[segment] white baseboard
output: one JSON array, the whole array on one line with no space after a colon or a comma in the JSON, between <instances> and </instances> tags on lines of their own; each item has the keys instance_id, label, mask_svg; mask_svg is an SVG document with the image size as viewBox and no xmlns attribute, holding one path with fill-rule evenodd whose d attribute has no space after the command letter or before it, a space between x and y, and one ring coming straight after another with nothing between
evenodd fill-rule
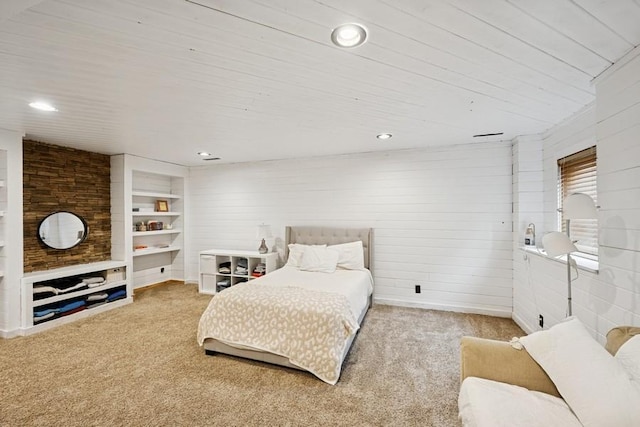
<instances>
[{"instance_id":1,"label":"white baseboard","mask_svg":"<svg viewBox=\"0 0 640 427\"><path fill-rule=\"evenodd\" d=\"M521 328L528 334L530 334L536 331L537 330L522 319L522 318L514 313L513 312L512 318L517 325Z\"/></svg>"},{"instance_id":2,"label":"white baseboard","mask_svg":"<svg viewBox=\"0 0 640 427\"><path fill-rule=\"evenodd\" d=\"M20 329L17 329L13 330L0 330L0 338L7 339L8 339L23 335L22 331Z\"/></svg>"},{"instance_id":3,"label":"white baseboard","mask_svg":"<svg viewBox=\"0 0 640 427\"><path fill-rule=\"evenodd\" d=\"M487 308L468 306L460 306L412 302L382 298L374 298L374 303L377 304L398 306L407 307L438 310L441 311L447 311L472 314L480 314L498 317L511 318L512 316L512 311L498 310Z\"/></svg>"}]
</instances>

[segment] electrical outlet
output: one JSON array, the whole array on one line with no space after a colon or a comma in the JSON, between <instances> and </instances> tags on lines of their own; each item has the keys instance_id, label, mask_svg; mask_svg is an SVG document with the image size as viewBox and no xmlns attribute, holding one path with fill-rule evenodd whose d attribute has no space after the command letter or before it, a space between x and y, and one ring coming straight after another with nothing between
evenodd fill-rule
<instances>
[{"instance_id":1,"label":"electrical outlet","mask_svg":"<svg viewBox=\"0 0 640 427\"><path fill-rule=\"evenodd\" d=\"M542 329L544 326L544 320L543 315L540 314L539 317L539 325Z\"/></svg>"},{"instance_id":2,"label":"electrical outlet","mask_svg":"<svg viewBox=\"0 0 640 427\"><path fill-rule=\"evenodd\" d=\"M419 294L420 292L421 294L421 286L419 285L415 285L415 293Z\"/></svg>"}]
</instances>

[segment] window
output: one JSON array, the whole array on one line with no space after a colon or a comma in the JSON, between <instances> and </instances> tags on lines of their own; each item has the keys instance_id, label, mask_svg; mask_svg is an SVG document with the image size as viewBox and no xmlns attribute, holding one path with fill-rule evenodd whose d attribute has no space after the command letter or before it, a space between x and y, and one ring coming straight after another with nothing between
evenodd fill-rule
<instances>
[{"instance_id":1,"label":"window","mask_svg":"<svg viewBox=\"0 0 640 427\"><path fill-rule=\"evenodd\" d=\"M564 198L573 193L583 193L589 195L597 205L597 163L596 148L595 146L558 160L558 205L561 209ZM597 219L572 219L570 223L570 235L580 252L597 257L598 253L598 228ZM560 210L559 218L561 231L566 232L566 223Z\"/></svg>"}]
</instances>

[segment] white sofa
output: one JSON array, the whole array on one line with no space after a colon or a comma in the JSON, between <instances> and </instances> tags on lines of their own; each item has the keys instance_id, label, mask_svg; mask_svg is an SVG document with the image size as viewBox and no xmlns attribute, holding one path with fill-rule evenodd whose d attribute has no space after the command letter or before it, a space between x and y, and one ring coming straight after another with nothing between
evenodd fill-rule
<instances>
[{"instance_id":1,"label":"white sofa","mask_svg":"<svg viewBox=\"0 0 640 427\"><path fill-rule=\"evenodd\" d=\"M592 338L577 318L570 318L546 331L540 331L511 343L468 337L461 340L461 387L458 401L460 419L464 427L537 426L604 426L626 427L640 426L640 327L621 327L612 329L607 336L607 343L604 348Z\"/></svg>"}]
</instances>

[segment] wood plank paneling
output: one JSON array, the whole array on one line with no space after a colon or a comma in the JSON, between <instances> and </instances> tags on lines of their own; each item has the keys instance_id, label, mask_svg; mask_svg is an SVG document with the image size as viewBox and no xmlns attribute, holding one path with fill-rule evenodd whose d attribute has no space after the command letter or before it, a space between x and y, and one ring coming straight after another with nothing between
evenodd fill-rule
<instances>
[{"instance_id":1,"label":"wood plank paneling","mask_svg":"<svg viewBox=\"0 0 640 427\"><path fill-rule=\"evenodd\" d=\"M597 98L594 106L546 133L544 141L544 192L545 230L554 230L557 223L557 216L555 212L557 168L555 162L557 158L591 145L597 133L599 225L599 274L581 271L578 279L573 282L573 311L600 341L604 341L606 334L611 327L623 324L640 326L640 237L638 217L640 210L640 157L638 147L637 130L640 125L640 115L628 113L640 102L640 94L635 89L640 83L640 61L636 53L630 52L632 59L605 79L596 83ZM545 328L558 322L565 316L564 305L566 298L566 272L565 265L540 256L526 254L526 261L514 264L514 317L529 332L537 329L537 314L544 314ZM520 258L516 252L514 260Z\"/></svg>"},{"instance_id":2,"label":"wood plank paneling","mask_svg":"<svg viewBox=\"0 0 640 427\"><path fill-rule=\"evenodd\" d=\"M380 302L505 315L511 312L512 253L510 249L511 235L511 146L503 143L485 143L479 145L304 159L192 168L190 180L191 213L193 253L213 247L225 247L231 249L250 249L259 244L255 239L255 227L263 222L271 225L275 238L267 245L281 251L285 225L330 225L374 228L373 272L376 283L376 297ZM197 271L196 260L190 259L188 277L193 280ZM414 293L414 284L422 285L422 294ZM476 175L483 185L472 185Z\"/></svg>"},{"instance_id":3,"label":"wood plank paneling","mask_svg":"<svg viewBox=\"0 0 640 427\"><path fill-rule=\"evenodd\" d=\"M34 139L107 154L125 153L186 165L198 165L202 161L194 154L205 149L227 162L291 158L486 142L495 138L473 139L474 134L503 131L505 140L546 130L592 101L594 96L591 80L640 40L634 19L640 11L637 1L597 2L593 0L528 2L516 1L354 0L214 1L138 0L50 0L6 3L0 14L9 9L0 36L0 127L21 131ZM338 23L361 20L370 30L370 40L358 49L342 50L332 45L328 34ZM60 108L58 114L39 114L26 107L35 98L46 98ZM394 140L371 145L372 137L386 130L396 134Z\"/></svg>"}]
</instances>

